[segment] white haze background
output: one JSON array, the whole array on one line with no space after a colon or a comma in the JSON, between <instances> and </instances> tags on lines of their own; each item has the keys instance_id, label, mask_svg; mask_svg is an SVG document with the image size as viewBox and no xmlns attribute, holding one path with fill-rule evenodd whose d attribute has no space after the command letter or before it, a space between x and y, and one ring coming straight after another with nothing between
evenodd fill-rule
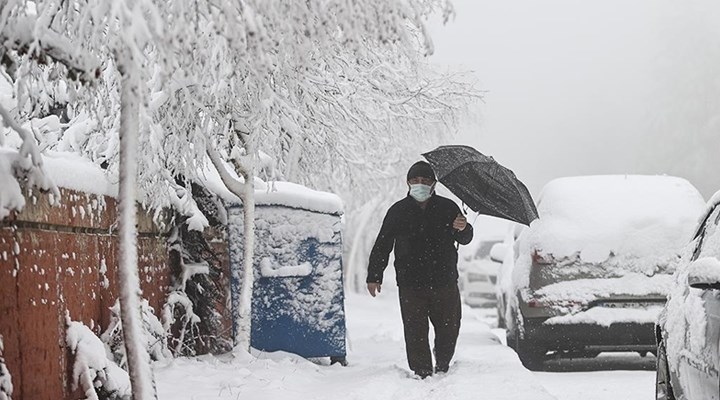
<instances>
[{"instance_id":1,"label":"white haze background","mask_svg":"<svg viewBox=\"0 0 720 400\"><path fill-rule=\"evenodd\" d=\"M675 1L668 0L598 1L549 0L540 2L529 0L496 1L488 0L457 0L453 2L456 13L455 20L444 26L437 20L430 26L435 48L434 62L456 68L472 69L486 93L474 119L464 121L461 141L475 146L514 170L536 197L544 184L552 178L571 175L625 173L670 174L688 178L707 198L720 188L717 152L720 148L720 23L720 3L707 0Z\"/></svg>"}]
</instances>

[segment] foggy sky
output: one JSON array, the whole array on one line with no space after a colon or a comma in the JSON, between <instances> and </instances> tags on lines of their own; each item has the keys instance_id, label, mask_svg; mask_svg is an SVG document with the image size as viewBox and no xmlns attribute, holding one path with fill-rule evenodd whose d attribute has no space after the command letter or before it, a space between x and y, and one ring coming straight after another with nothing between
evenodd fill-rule
<instances>
[{"instance_id":1,"label":"foggy sky","mask_svg":"<svg viewBox=\"0 0 720 400\"><path fill-rule=\"evenodd\" d=\"M476 108L476 118L467 120L462 128L460 142L470 144L514 170L536 197L547 180L562 176L590 174L671 174L689 179L707 198L720 188L720 6L711 1L635 0L631 2L616 0L545 0L454 0L456 18L443 27L437 20L429 25L436 51L430 60L436 64L473 70L481 89L486 90L484 102Z\"/></svg>"}]
</instances>

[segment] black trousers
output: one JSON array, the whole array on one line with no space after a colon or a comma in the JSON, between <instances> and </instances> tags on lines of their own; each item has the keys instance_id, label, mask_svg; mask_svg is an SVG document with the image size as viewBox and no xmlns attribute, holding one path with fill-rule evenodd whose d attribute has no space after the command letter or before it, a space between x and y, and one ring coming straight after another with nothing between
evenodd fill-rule
<instances>
[{"instance_id":1,"label":"black trousers","mask_svg":"<svg viewBox=\"0 0 720 400\"><path fill-rule=\"evenodd\" d=\"M461 314L461 302L457 284L436 288L431 287L423 288L417 288L399 287L400 302L407 356L410 369L420 376L426 376L433 373L433 367L428 335L429 331L429 320L433 325L435 336L434 346L435 364L438 370L446 371L454 354L460 326Z\"/></svg>"}]
</instances>

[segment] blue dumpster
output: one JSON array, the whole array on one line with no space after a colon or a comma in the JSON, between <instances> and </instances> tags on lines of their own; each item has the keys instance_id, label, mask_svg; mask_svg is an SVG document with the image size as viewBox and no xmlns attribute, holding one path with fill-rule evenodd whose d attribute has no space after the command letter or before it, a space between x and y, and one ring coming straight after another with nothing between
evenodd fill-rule
<instances>
[{"instance_id":1,"label":"blue dumpster","mask_svg":"<svg viewBox=\"0 0 720 400\"><path fill-rule=\"evenodd\" d=\"M342 267L341 211L332 208L319 211L274 204L263 204L260 198L256 208L256 231L254 273L255 278L252 298L251 331L251 347L265 351L286 351L305 357L330 357L334 361L344 362L346 353L345 340L346 336ZM233 277L232 284L233 314L238 310L243 256L243 218L241 205L228 206L230 262Z\"/></svg>"}]
</instances>

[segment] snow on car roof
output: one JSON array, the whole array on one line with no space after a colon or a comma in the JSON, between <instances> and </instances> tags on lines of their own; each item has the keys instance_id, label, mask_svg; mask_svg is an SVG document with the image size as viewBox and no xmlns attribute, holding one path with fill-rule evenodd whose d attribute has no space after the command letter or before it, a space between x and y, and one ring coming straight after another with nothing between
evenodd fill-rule
<instances>
[{"instance_id":1,"label":"snow on car roof","mask_svg":"<svg viewBox=\"0 0 720 400\"><path fill-rule=\"evenodd\" d=\"M678 250L690 240L698 218L705 208L705 203L698 190L685 179L668 176L607 175L558 178L548 183L542 191L538 207L540 218L532 223L528 239L535 248L558 257L569 256L579 252L582 259L591 262L599 262L607 259L611 252L617 255L651 256Z\"/></svg>"}]
</instances>

